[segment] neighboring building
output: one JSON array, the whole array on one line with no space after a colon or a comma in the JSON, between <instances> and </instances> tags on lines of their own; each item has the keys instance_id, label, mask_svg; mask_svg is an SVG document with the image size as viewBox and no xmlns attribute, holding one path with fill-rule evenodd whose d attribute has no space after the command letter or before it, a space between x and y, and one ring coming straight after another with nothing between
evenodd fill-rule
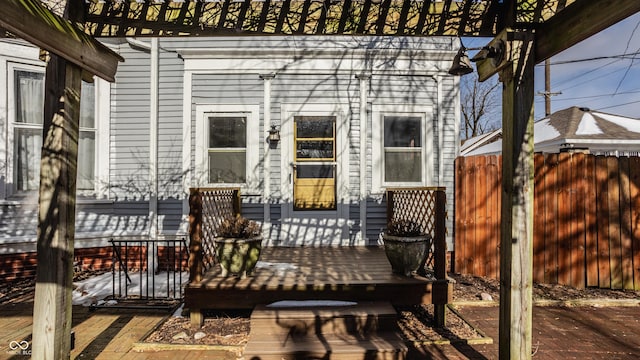
<instances>
[{"instance_id":1,"label":"neighboring building","mask_svg":"<svg viewBox=\"0 0 640 360\"><path fill-rule=\"evenodd\" d=\"M76 248L106 246L108 238L121 236L172 237L187 234L188 207L187 198L190 187L241 187L243 215L263 222L269 245L360 245L377 244L379 230L385 226L384 190L391 187L447 186L448 214L453 214L453 162L458 153L459 101L458 78L446 73L460 43L453 38L348 37L289 37L250 37L130 39L108 44L125 58L112 85L97 78L93 84L83 84L80 129ZM35 251L39 155L41 142L44 64L38 60L39 50L20 41L4 39L0 44L0 150L0 253ZM270 129L278 132L281 141L267 141ZM451 215L447 223L451 233Z\"/></svg>"},{"instance_id":2,"label":"neighboring building","mask_svg":"<svg viewBox=\"0 0 640 360\"><path fill-rule=\"evenodd\" d=\"M572 107L554 113L547 117L534 123L534 146L535 152L552 153L565 152L583 152L597 155L636 156L640 155L640 119L633 118L593 111L587 108ZM502 137L501 128L490 133L485 134L466 140L462 145L460 151L461 156L500 154L502 150Z\"/></svg>"}]
</instances>

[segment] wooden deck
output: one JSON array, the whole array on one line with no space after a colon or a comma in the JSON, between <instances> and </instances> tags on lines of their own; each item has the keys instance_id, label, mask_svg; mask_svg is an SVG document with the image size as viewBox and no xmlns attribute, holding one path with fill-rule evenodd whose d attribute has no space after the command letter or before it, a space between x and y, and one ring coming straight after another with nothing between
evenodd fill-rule
<instances>
[{"instance_id":1,"label":"wooden deck","mask_svg":"<svg viewBox=\"0 0 640 360\"><path fill-rule=\"evenodd\" d=\"M409 278L392 273L390 265L381 247L356 247L324 248L302 247L295 248L269 247L263 249L260 262L269 266L256 268L253 276L243 279L235 277L222 277L219 265L215 266L204 275L201 282L188 285L185 291L185 304L193 314L203 309L253 308L257 305L283 300L334 300L357 301L388 301L395 305L428 304L445 304L450 301L452 285L445 280L438 281L430 280L418 276Z\"/></svg>"}]
</instances>

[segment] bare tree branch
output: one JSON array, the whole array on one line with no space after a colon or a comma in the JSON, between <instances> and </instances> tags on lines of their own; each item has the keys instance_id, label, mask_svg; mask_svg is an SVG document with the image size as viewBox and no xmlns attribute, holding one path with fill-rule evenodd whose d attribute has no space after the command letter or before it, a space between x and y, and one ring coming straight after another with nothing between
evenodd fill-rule
<instances>
[{"instance_id":1,"label":"bare tree branch","mask_svg":"<svg viewBox=\"0 0 640 360\"><path fill-rule=\"evenodd\" d=\"M461 138L465 139L479 135L497 129L500 125L501 103L498 89L500 83L495 79L480 83L473 77L463 77L461 81L461 91L462 95L461 108L462 117L461 132Z\"/></svg>"}]
</instances>

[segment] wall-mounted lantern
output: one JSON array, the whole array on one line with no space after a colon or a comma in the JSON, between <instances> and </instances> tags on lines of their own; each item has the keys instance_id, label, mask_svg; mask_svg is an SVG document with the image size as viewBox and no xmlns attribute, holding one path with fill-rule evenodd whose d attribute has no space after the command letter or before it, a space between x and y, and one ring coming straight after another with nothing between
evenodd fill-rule
<instances>
[{"instance_id":1,"label":"wall-mounted lantern","mask_svg":"<svg viewBox=\"0 0 640 360\"><path fill-rule=\"evenodd\" d=\"M280 131L275 125L271 125L271 129L267 132L269 133L268 139L269 143L273 144L277 144L280 140Z\"/></svg>"}]
</instances>

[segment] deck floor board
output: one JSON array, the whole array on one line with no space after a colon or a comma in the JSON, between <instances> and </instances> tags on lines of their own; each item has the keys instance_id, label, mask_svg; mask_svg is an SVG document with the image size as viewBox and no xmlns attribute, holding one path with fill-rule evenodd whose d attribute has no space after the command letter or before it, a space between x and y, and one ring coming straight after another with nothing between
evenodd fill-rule
<instances>
[{"instance_id":1,"label":"deck floor board","mask_svg":"<svg viewBox=\"0 0 640 360\"><path fill-rule=\"evenodd\" d=\"M430 303L432 299L432 291L438 282L418 276L407 277L393 273L382 247L267 247L262 250L260 262L253 275L244 279L234 276L222 277L219 264L205 272L201 283L188 285L185 294L185 301L188 306L199 309L210 308L222 308L235 304L244 307L252 307L258 304L281 300L327 299L361 301L389 300L396 299L393 303Z\"/></svg>"}]
</instances>

